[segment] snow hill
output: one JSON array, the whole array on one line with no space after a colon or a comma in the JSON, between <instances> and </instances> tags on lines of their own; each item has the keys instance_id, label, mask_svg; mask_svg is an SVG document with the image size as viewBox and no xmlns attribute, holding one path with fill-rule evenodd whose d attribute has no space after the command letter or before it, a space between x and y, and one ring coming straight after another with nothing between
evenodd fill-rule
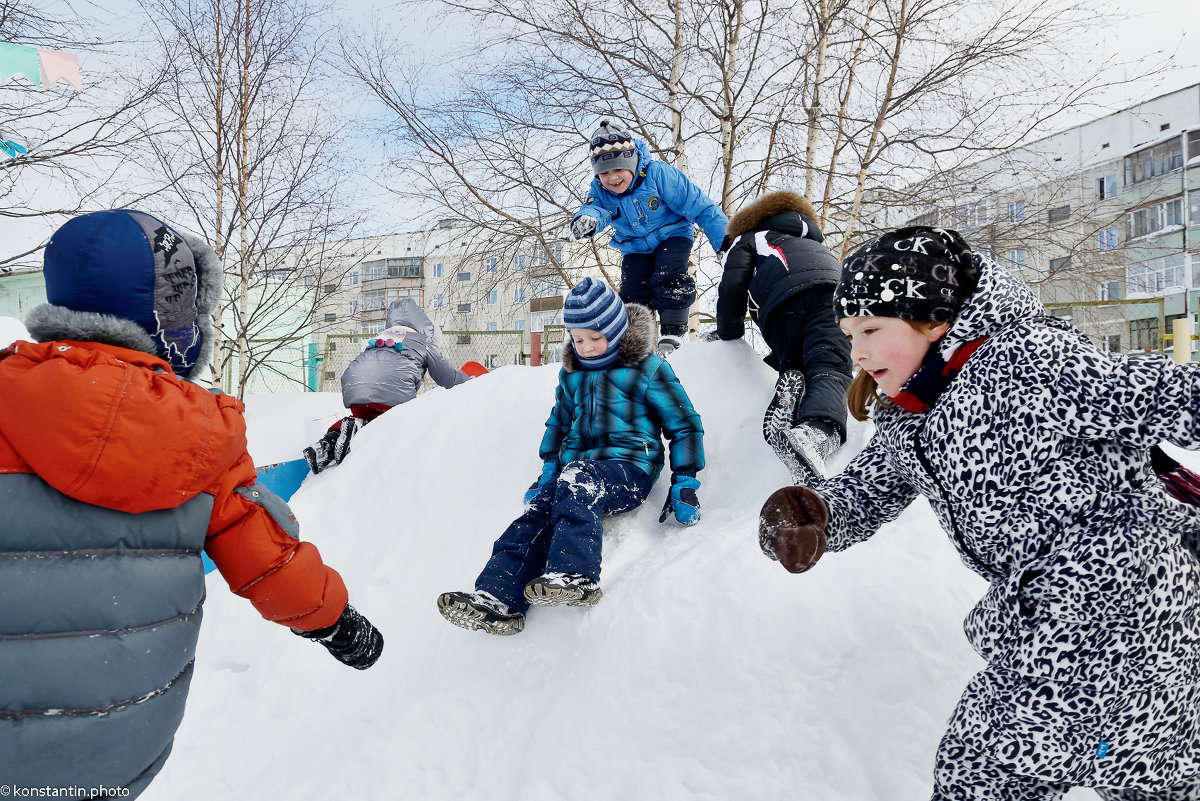
<instances>
[{"instance_id":1,"label":"snow hill","mask_svg":"<svg viewBox=\"0 0 1200 801\"><path fill-rule=\"evenodd\" d=\"M291 501L303 533L346 578L352 602L382 629L388 645L378 665L360 674L333 661L323 649L262 620L212 572L192 691L172 757L143 797L151 801L229 798L545 801L740 800L891 801L928 798L935 747L964 684L982 665L961 634L961 619L985 587L960 561L923 500L869 542L824 558L808 575L792 576L759 554L756 516L764 497L789 479L759 434L775 375L742 342L689 344L671 359L704 422L708 467L700 474L703 521L692 529L656 521L668 486L664 475L641 510L607 519L602 602L592 610L534 608L523 633L502 639L450 626L435 610L440 591L471 588L499 533L520 511L523 492L540 471L537 449L551 405L558 367L505 367L452 390L435 389L390 412L362 432L347 463L307 480ZM250 447L260 465L293 457L341 409L336 394L249 398ZM853 425L850 443L834 464L839 468L869 437L869 425ZM1071 801L1095 799L1089 791L1076 790Z\"/></svg>"}]
</instances>

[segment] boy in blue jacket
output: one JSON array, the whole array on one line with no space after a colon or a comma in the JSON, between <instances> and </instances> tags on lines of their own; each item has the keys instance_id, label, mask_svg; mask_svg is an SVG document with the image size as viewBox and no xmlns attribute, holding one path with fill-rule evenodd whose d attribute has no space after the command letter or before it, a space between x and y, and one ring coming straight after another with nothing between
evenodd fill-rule
<instances>
[{"instance_id":1,"label":"boy in blue jacket","mask_svg":"<svg viewBox=\"0 0 1200 801\"><path fill-rule=\"evenodd\" d=\"M587 200L572 221L571 232L576 239L588 238L612 225L611 244L623 254L620 297L624 302L643 304L658 313L660 326L658 354L664 356L681 346L687 332L688 311L696 297L695 282L687 269L693 243L693 224L700 224L715 252L721 246L728 221L722 210L677 168L652 158L647 143L603 119L591 138L589 154L595 177L590 186Z\"/></svg>"},{"instance_id":2,"label":"boy in blue jacket","mask_svg":"<svg viewBox=\"0 0 1200 801\"><path fill-rule=\"evenodd\" d=\"M525 494L525 512L495 542L492 557L476 580L474 592L447 592L438 597L438 609L447 620L464 628L500 635L520 633L528 605L595 605L602 595L599 583L603 529L600 516L632 510L643 504L664 464L663 433L670 442L672 485L659 519L663 523L671 513L684 526L700 521L696 473L704 467L701 420L668 363L652 353L653 317L647 308L637 305L626 306L605 284L586 277L571 290L564 304L564 323L570 332L572 347L564 350L556 399L539 452L544 463L542 475Z\"/></svg>"}]
</instances>

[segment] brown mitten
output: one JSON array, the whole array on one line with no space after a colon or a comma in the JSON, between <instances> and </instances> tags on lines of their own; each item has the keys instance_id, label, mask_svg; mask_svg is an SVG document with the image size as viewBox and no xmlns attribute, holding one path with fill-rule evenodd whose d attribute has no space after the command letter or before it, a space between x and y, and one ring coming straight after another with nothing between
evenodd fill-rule
<instances>
[{"instance_id":1,"label":"brown mitten","mask_svg":"<svg viewBox=\"0 0 1200 801\"><path fill-rule=\"evenodd\" d=\"M772 493L764 504L760 512L759 531L760 547L765 555L780 562L790 573L807 572L819 559L826 549L826 528L829 518L828 508L818 494L804 486L786 486Z\"/></svg>"}]
</instances>

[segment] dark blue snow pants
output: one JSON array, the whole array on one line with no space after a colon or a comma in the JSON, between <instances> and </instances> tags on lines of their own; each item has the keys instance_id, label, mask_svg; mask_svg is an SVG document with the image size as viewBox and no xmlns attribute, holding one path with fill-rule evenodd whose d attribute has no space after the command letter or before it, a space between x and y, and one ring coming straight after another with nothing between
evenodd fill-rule
<instances>
[{"instance_id":1,"label":"dark blue snow pants","mask_svg":"<svg viewBox=\"0 0 1200 801\"><path fill-rule=\"evenodd\" d=\"M684 237L668 237L651 253L634 253L623 255L622 274L619 295L624 302L644 305L659 313L660 327L680 329L670 333L686 333L688 310L696 298L695 283L687 268L693 244L691 239Z\"/></svg>"},{"instance_id":2,"label":"dark blue snow pants","mask_svg":"<svg viewBox=\"0 0 1200 801\"><path fill-rule=\"evenodd\" d=\"M599 581L602 555L602 516L632 510L644 503L653 484L650 476L631 463L614 460L581 460L567 463L558 474L543 486L524 511L495 542L492 556L476 581L475 590L488 592L516 610L523 612L530 606L524 599L524 586L533 579L547 572L577 573Z\"/></svg>"}]
</instances>

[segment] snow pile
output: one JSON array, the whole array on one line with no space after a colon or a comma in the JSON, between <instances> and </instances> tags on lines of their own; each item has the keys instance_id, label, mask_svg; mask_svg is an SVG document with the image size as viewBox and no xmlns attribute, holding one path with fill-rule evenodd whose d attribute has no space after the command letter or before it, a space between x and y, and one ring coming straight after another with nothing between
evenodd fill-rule
<instances>
[{"instance_id":1,"label":"snow pile","mask_svg":"<svg viewBox=\"0 0 1200 801\"><path fill-rule=\"evenodd\" d=\"M643 507L606 524L602 601L594 609L534 608L521 635L501 639L452 627L435 610L440 591L471 588L498 535L521 510L522 493L541 471L537 448L553 398L558 367L506 367L453 390L435 389L386 414L359 434L346 464L308 480L292 501L304 534L345 577L353 603L384 631L387 649L375 668L359 674L335 662L322 649L262 620L212 573L192 693L172 758L144 797L152 801L201 798L362 798L623 801L627 799L926 799L936 746L959 692L981 663L964 640L960 620L985 587L958 559L923 500L867 544L827 557L809 574L793 577L758 553L756 515L764 497L789 479L759 434L775 375L742 342L690 344L671 359L705 424L708 467L700 474L703 521L693 529L656 522L668 486L664 475ZM860 448L870 428L856 424L848 451Z\"/></svg>"},{"instance_id":2,"label":"snow pile","mask_svg":"<svg viewBox=\"0 0 1200 801\"><path fill-rule=\"evenodd\" d=\"M30 337L22 322L15 318L4 316L0 316L0 348L5 347L18 340L30 340Z\"/></svg>"}]
</instances>

